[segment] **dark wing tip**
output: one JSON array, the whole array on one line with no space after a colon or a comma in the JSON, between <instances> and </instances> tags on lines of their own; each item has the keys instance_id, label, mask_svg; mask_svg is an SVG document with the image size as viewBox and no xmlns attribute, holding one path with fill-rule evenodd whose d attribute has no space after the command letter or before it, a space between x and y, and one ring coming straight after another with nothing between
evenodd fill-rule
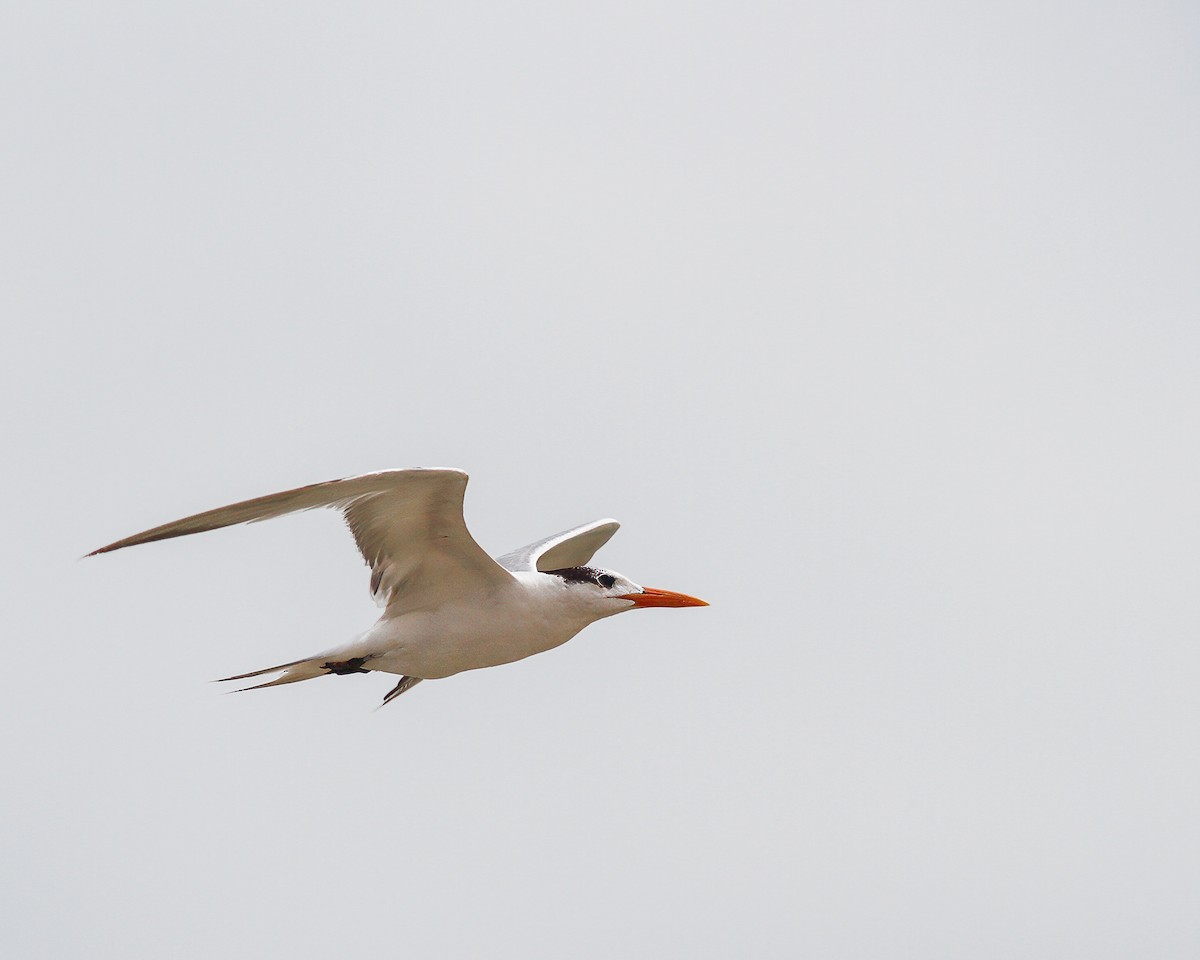
<instances>
[{"instance_id":1,"label":"dark wing tip","mask_svg":"<svg viewBox=\"0 0 1200 960\"><path fill-rule=\"evenodd\" d=\"M402 676L398 684L389 691L385 696L381 704L376 709L380 709L423 680L420 677Z\"/></svg>"}]
</instances>

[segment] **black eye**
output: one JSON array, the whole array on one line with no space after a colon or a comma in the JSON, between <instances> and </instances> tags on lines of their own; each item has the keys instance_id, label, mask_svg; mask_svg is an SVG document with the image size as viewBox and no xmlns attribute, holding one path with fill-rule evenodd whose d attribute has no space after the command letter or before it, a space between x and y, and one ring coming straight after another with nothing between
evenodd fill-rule
<instances>
[{"instance_id":1,"label":"black eye","mask_svg":"<svg viewBox=\"0 0 1200 960\"><path fill-rule=\"evenodd\" d=\"M605 589L609 589L613 587L616 581L613 576L606 574L601 574L597 576L597 583Z\"/></svg>"}]
</instances>

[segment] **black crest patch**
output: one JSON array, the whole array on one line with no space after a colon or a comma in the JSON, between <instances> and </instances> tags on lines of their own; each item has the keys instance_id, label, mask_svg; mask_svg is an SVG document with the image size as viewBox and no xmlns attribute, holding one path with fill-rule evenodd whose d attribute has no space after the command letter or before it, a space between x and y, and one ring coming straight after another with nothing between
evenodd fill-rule
<instances>
[{"instance_id":1,"label":"black crest patch","mask_svg":"<svg viewBox=\"0 0 1200 960\"><path fill-rule=\"evenodd\" d=\"M590 583L607 588L612 586L613 578L599 570L586 566L580 566L547 571L542 572L552 575L557 576L569 583ZM602 581L608 581L607 585Z\"/></svg>"}]
</instances>

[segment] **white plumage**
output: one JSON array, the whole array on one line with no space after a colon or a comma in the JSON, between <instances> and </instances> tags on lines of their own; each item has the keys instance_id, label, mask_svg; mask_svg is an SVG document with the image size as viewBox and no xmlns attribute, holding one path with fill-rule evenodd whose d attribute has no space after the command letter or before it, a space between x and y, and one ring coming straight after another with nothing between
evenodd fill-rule
<instances>
[{"instance_id":1,"label":"white plumage","mask_svg":"<svg viewBox=\"0 0 1200 960\"><path fill-rule=\"evenodd\" d=\"M615 520L600 520L548 537L494 560L471 537L461 512L468 475L458 469L418 468L382 472L311 485L225 506L162 525L99 548L89 556L131 546L320 507L341 509L360 551L371 569L371 592L384 611L374 626L349 643L297 661L224 679L237 680L278 672L280 676L251 690L333 674L379 671L401 675L401 682L384 698L385 704L423 679L443 678L460 672L514 661L563 644L591 622L633 608L655 606L704 606L704 602L682 594L642 587L615 572L586 566L619 527Z\"/></svg>"}]
</instances>

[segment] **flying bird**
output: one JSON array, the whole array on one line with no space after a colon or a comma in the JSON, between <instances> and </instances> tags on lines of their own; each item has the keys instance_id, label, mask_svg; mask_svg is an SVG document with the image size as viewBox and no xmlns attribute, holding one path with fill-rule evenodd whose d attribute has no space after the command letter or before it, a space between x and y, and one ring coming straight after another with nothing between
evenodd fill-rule
<instances>
[{"instance_id":1,"label":"flying bird","mask_svg":"<svg viewBox=\"0 0 1200 960\"><path fill-rule=\"evenodd\" d=\"M340 509L371 574L370 589L383 614L370 629L345 645L301 659L222 679L234 681L279 673L275 679L240 689L258 689L331 675L377 672L399 675L400 681L383 697L385 705L421 681L516 661L561 645L594 621L638 608L706 606L706 602L682 593L643 587L617 572L589 565L593 556L620 527L614 519L599 520L550 536L493 560L472 538L463 519L463 498L469 476L459 469L419 468L379 472L301 487L217 508L135 534L93 551L88 557L131 546L322 507Z\"/></svg>"}]
</instances>

